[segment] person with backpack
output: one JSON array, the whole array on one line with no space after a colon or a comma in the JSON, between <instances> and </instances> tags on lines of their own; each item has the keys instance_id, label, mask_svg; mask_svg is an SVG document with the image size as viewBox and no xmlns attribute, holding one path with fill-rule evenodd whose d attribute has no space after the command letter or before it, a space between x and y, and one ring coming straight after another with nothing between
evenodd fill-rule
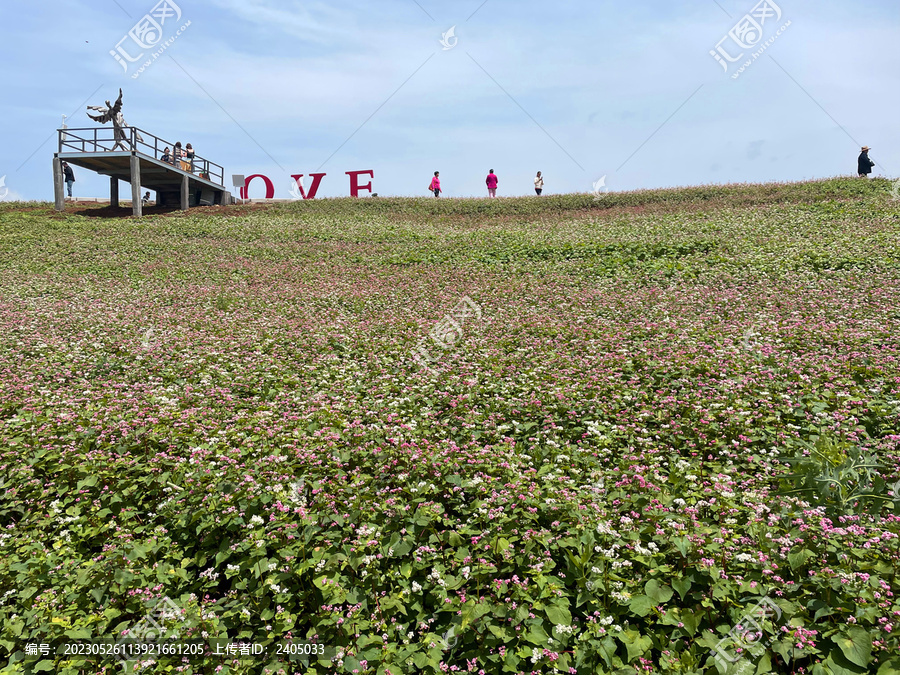
<instances>
[{"instance_id":1,"label":"person with backpack","mask_svg":"<svg viewBox=\"0 0 900 675\"><path fill-rule=\"evenodd\" d=\"M871 149L867 146L863 146L858 159L858 171L859 177L868 178L868 175L872 172L872 168L875 164L868 156L868 151Z\"/></svg>"},{"instance_id":2,"label":"person with backpack","mask_svg":"<svg viewBox=\"0 0 900 675\"><path fill-rule=\"evenodd\" d=\"M491 169L486 179L486 183L488 190L489 196L492 198L496 197L496 193L498 184L498 177L494 174L494 170Z\"/></svg>"},{"instance_id":3,"label":"person with backpack","mask_svg":"<svg viewBox=\"0 0 900 675\"><path fill-rule=\"evenodd\" d=\"M439 171L435 171L434 176L429 187L429 191L433 192L435 198L439 198L442 191L441 188L439 176Z\"/></svg>"}]
</instances>

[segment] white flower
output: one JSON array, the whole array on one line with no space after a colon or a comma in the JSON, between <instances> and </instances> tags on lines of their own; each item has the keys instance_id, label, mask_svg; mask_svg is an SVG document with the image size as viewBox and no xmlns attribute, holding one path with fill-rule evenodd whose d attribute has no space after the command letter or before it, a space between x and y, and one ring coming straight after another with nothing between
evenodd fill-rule
<instances>
[{"instance_id":1,"label":"white flower","mask_svg":"<svg viewBox=\"0 0 900 675\"><path fill-rule=\"evenodd\" d=\"M418 593L422 590L422 586L417 582L414 581L411 588L414 593Z\"/></svg>"},{"instance_id":2,"label":"white flower","mask_svg":"<svg viewBox=\"0 0 900 675\"><path fill-rule=\"evenodd\" d=\"M265 520L258 515L254 515L250 520L249 527L264 525Z\"/></svg>"},{"instance_id":3,"label":"white flower","mask_svg":"<svg viewBox=\"0 0 900 675\"><path fill-rule=\"evenodd\" d=\"M605 534L612 535L616 533L611 527L609 521L601 521L596 527L596 531L601 534Z\"/></svg>"}]
</instances>

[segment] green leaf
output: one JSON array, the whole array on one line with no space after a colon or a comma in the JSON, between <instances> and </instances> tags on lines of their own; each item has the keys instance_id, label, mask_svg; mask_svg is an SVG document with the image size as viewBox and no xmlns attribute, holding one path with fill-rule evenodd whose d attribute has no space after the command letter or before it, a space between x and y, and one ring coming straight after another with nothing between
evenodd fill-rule
<instances>
[{"instance_id":1,"label":"green leaf","mask_svg":"<svg viewBox=\"0 0 900 675\"><path fill-rule=\"evenodd\" d=\"M868 672L866 668L858 666L847 659L839 649L836 649L831 651L824 661L824 665L828 668L829 675L859 675Z\"/></svg>"},{"instance_id":2,"label":"green leaf","mask_svg":"<svg viewBox=\"0 0 900 675\"><path fill-rule=\"evenodd\" d=\"M629 603L629 609L639 616L643 617L648 615L652 610L655 604L651 598L645 595L637 595L632 597Z\"/></svg>"},{"instance_id":3,"label":"green leaf","mask_svg":"<svg viewBox=\"0 0 900 675\"><path fill-rule=\"evenodd\" d=\"M515 617L513 621L513 625L517 625L521 623L528 618L530 612L528 605L520 605L516 611Z\"/></svg>"},{"instance_id":4,"label":"green leaf","mask_svg":"<svg viewBox=\"0 0 900 675\"><path fill-rule=\"evenodd\" d=\"M571 614L567 606L557 604L551 606L546 609L546 614L549 621L554 625L562 625L567 626L571 625L572 619Z\"/></svg>"},{"instance_id":5,"label":"green leaf","mask_svg":"<svg viewBox=\"0 0 900 675\"><path fill-rule=\"evenodd\" d=\"M632 661L639 657L644 655L648 649L652 646L652 642L651 638L642 635L637 631L631 630L627 630L617 634L619 638L626 646L629 661Z\"/></svg>"},{"instance_id":6,"label":"green leaf","mask_svg":"<svg viewBox=\"0 0 900 675\"><path fill-rule=\"evenodd\" d=\"M756 670L756 675L761 675L772 672L771 656L768 651L763 654L758 663Z\"/></svg>"},{"instance_id":7,"label":"green leaf","mask_svg":"<svg viewBox=\"0 0 900 675\"><path fill-rule=\"evenodd\" d=\"M509 641L510 637L509 633L503 626L490 625L488 627L491 633L500 639L505 643L505 642Z\"/></svg>"},{"instance_id":8,"label":"green leaf","mask_svg":"<svg viewBox=\"0 0 900 675\"><path fill-rule=\"evenodd\" d=\"M687 557L691 547L690 541L684 537L677 537L673 539L673 543L678 551L683 555L681 556Z\"/></svg>"},{"instance_id":9,"label":"green leaf","mask_svg":"<svg viewBox=\"0 0 900 675\"><path fill-rule=\"evenodd\" d=\"M677 578L672 581L672 585L676 591L678 591L680 597L682 601L689 590L691 586L691 581L686 578Z\"/></svg>"},{"instance_id":10,"label":"green leaf","mask_svg":"<svg viewBox=\"0 0 900 675\"><path fill-rule=\"evenodd\" d=\"M74 640L87 639L91 637L91 630L87 627L79 627L64 631L64 635Z\"/></svg>"},{"instance_id":11,"label":"green leaf","mask_svg":"<svg viewBox=\"0 0 900 675\"><path fill-rule=\"evenodd\" d=\"M795 571L804 566L809 559L815 556L813 551L804 548L799 551L789 553L787 557L792 570Z\"/></svg>"},{"instance_id":12,"label":"green leaf","mask_svg":"<svg viewBox=\"0 0 900 675\"><path fill-rule=\"evenodd\" d=\"M834 636L833 639L838 646L845 657L852 663L862 667L867 667L871 660L872 638L869 632L863 628L855 627L843 630L841 634Z\"/></svg>"},{"instance_id":13,"label":"green leaf","mask_svg":"<svg viewBox=\"0 0 900 675\"><path fill-rule=\"evenodd\" d=\"M900 657L893 657L881 664L877 673L877 675L900 675Z\"/></svg>"},{"instance_id":14,"label":"green leaf","mask_svg":"<svg viewBox=\"0 0 900 675\"><path fill-rule=\"evenodd\" d=\"M547 645L548 635L539 625L533 625L525 635L525 640L531 644L543 647Z\"/></svg>"},{"instance_id":15,"label":"green leaf","mask_svg":"<svg viewBox=\"0 0 900 675\"><path fill-rule=\"evenodd\" d=\"M45 671L54 671L54 661L45 659L38 662L34 665L32 669L34 672Z\"/></svg>"},{"instance_id":16,"label":"green leaf","mask_svg":"<svg viewBox=\"0 0 900 675\"><path fill-rule=\"evenodd\" d=\"M672 598L673 592L672 588L666 585L661 585L657 579L652 579L645 584L645 591L646 595L653 599L656 604L663 604Z\"/></svg>"}]
</instances>

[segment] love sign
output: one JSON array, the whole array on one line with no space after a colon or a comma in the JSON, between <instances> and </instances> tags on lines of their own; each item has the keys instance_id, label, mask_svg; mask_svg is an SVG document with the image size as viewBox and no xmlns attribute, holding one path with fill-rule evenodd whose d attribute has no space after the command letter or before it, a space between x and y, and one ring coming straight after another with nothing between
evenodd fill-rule
<instances>
[{"instance_id":1,"label":"love sign","mask_svg":"<svg viewBox=\"0 0 900 675\"><path fill-rule=\"evenodd\" d=\"M303 199L314 199L326 173L314 173L310 175L312 182L307 191L302 184L303 173L291 175L293 181L290 194ZM360 190L366 190L372 193L372 180L374 176L374 170L362 170L345 172L350 178L350 196L358 198ZM247 199L249 186L252 181L257 178L262 180L266 189L266 199L274 199L275 187L271 179L263 174L253 174L245 178L244 186L240 188L240 199ZM358 178L362 175L370 176L369 182L361 185Z\"/></svg>"}]
</instances>

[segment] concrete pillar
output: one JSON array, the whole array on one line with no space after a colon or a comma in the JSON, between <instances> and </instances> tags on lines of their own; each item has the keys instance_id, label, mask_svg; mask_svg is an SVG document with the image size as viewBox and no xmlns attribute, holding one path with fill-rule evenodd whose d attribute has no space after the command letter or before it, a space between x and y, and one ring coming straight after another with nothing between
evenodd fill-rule
<instances>
[{"instance_id":1,"label":"concrete pillar","mask_svg":"<svg viewBox=\"0 0 900 675\"><path fill-rule=\"evenodd\" d=\"M118 178L114 177L110 177L110 206L115 208L119 207L119 182Z\"/></svg>"},{"instance_id":2,"label":"concrete pillar","mask_svg":"<svg viewBox=\"0 0 900 675\"><path fill-rule=\"evenodd\" d=\"M189 178L187 174L182 176L181 195L181 210L187 211L189 208Z\"/></svg>"},{"instance_id":3,"label":"concrete pillar","mask_svg":"<svg viewBox=\"0 0 900 675\"><path fill-rule=\"evenodd\" d=\"M53 162L53 173L54 189L55 211L65 211L64 173L58 155L54 153Z\"/></svg>"},{"instance_id":4,"label":"concrete pillar","mask_svg":"<svg viewBox=\"0 0 900 675\"><path fill-rule=\"evenodd\" d=\"M141 191L140 160L133 152L130 158L131 174L132 212L134 216L142 217Z\"/></svg>"}]
</instances>

